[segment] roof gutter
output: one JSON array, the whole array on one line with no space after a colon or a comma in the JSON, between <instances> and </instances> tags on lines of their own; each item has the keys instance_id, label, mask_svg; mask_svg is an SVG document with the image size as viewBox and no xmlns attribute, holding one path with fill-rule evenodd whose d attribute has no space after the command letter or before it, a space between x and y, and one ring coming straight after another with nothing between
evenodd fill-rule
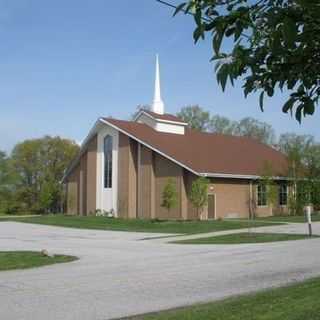
<instances>
[{"instance_id":1,"label":"roof gutter","mask_svg":"<svg viewBox=\"0 0 320 320\"><path fill-rule=\"evenodd\" d=\"M262 178L262 176L256 175L246 175L236 174L218 173L202 173L199 175L206 177L223 178L242 179L257 180ZM274 180L292 180L292 179L288 177L274 176L272 177L270 177Z\"/></svg>"}]
</instances>

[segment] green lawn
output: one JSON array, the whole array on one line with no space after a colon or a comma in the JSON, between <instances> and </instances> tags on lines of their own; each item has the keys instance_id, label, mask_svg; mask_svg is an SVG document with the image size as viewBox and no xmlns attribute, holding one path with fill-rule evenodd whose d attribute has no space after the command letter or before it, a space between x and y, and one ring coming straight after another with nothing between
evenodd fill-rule
<instances>
[{"instance_id":1,"label":"green lawn","mask_svg":"<svg viewBox=\"0 0 320 320\"><path fill-rule=\"evenodd\" d=\"M126 231L144 232L165 233L192 234L235 229L248 228L248 221L245 220L241 221L231 221L233 220L225 221L165 221L153 220L109 218L103 217L96 217L92 216L88 217L75 216L53 215L45 215L43 216L35 217L17 218L11 217L7 219L3 218L0 221L16 221L30 223L68 227L90 229ZM262 221L256 221L251 225L258 226L274 225L275 224Z\"/></svg>"},{"instance_id":2,"label":"green lawn","mask_svg":"<svg viewBox=\"0 0 320 320\"><path fill-rule=\"evenodd\" d=\"M266 221L284 222L288 222L288 223L292 222L297 223L304 223L306 222L304 214L300 216L277 216L262 218L258 218L257 221L261 220ZM312 216L312 221L316 222L319 221L320 221L320 213L314 213Z\"/></svg>"},{"instance_id":3,"label":"green lawn","mask_svg":"<svg viewBox=\"0 0 320 320\"><path fill-rule=\"evenodd\" d=\"M300 284L266 291L255 294L241 296L220 301L201 305L197 305L158 313L127 318L133 320L320 320L320 305L319 301L320 293L320 278L307 281Z\"/></svg>"},{"instance_id":4,"label":"green lawn","mask_svg":"<svg viewBox=\"0 0 320 320\"><path fill-rule=\"evenodd\" d=\"M253 233L244 232L246 233L237 233L228 235L216 236L194 239L176 241L172 243L185 244L233 244L254 243L258 243L273 242L282 241L297 240L309 238L307 235L289 234L264 233L257 233L251 232Z\"/></svg>"},{"instance_id":5,"label":"green lawn","mask_svg":"<svg viewBox=\"0 0 320 320\"><path fill-rule=\"evenodd\" d=\"M78 259L75 256L57 255L50 257L44 255L39 252L27 251L0 251L0 271L18 269L23 269L37 267L59 263L70 262Z\"/></svg>"}]
</instances>

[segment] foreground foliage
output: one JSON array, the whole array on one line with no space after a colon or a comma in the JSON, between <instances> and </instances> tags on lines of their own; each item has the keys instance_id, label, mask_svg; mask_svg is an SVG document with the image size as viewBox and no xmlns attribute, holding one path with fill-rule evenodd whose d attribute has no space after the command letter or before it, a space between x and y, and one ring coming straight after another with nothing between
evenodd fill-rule
<instances>
[{"instance_id":1,"label":"foreground foliage","mask_svg":"<svg viewBox=\"0 0 320 320\"><path fill-rule=\"evenodd\" d=\"M222 301L188 307L146 315L129 318L132 320L224 320L299 320L305 319L312 320L320 320L320 306L319 302L320 290L320 278L311 280L290 286L266 291L255 294L241 296L228 299Z\"/></svg>"},{"instance_id":2,"label":"foreground foliage","mask_svg":"<svg viewBox=\"0 0 320 320\"><path fill-rule=\"evenodd\" d=\"M2 251L0 254L0 271L18 269L23 269L37 267L59 263L70 262L76 260L77 258L73 256L59 255L55 255L51 257L50 256L46 256L39 252L27 251Z\"/></svg>"},{"instance_id":3,"label":"foreground foliage","mask_svg":"<svg viewBox=\"0 0 320 320\"><path fill-rule=\"evenodd\" d=\"M319 79L320 69L320 5L318 0L226 0L222 1L208 0L190 0L182 3L178 6L175 14L180 11L193 14L196 26L193 35L195 42L207 35L212 39L213 59L218 61L216 67L218 81L224 90L228 79L233 84L234 80L242 79L245 96L253 92L260 92L260 107L263 111L263 101L265 95L272 97L277 89L290 91L291 95L283 107L283 112L295 112L296 119L301 122L302 116L313 114L320 95L320 83ZM231 47L231 51L226 49Z\"/></svg>"}]
</instances>

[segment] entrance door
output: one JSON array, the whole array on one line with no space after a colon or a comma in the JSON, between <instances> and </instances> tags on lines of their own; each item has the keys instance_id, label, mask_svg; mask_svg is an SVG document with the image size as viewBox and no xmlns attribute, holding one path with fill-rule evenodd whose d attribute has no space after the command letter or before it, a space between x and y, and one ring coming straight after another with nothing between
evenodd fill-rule
<instances>
[{"instance_id":1,"label":"entrance door","mask_svg":"<svg viewBox=\"0 0 320 320\"><path fill-rule=\"evenodd\" d=\"M215 195L213 194L209 194L208 197L208 219L215 219Z\"/></svg>"}]
</instances>

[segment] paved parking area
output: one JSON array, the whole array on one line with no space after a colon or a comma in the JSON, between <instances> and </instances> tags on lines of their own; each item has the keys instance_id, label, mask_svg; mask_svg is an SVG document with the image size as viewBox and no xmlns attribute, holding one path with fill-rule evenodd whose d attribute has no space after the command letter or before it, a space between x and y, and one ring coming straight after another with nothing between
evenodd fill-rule
<instances>
[{"instance_id":1,"label":"paved parking area","mask_svg":"<svg viewBox=\"0 0 320 320\"><path fill-rule=\"evenodd\" d=\"M76 255L81 259L74 262L27 270L0 272L0 319L9 320L33 320L54 319L73 320L110 319L217 299L233 295L281 285L315 276L320 276L320 239L304 240L263 244L237 245L183 245L169 244L154 240L142 241L151 234L108 231L85 230L9 222L0 222L0 250L40 250L46 247L50 252ZM315 228L320 230L320 223L316 223Z\"/></svg>"}]
</instances>

